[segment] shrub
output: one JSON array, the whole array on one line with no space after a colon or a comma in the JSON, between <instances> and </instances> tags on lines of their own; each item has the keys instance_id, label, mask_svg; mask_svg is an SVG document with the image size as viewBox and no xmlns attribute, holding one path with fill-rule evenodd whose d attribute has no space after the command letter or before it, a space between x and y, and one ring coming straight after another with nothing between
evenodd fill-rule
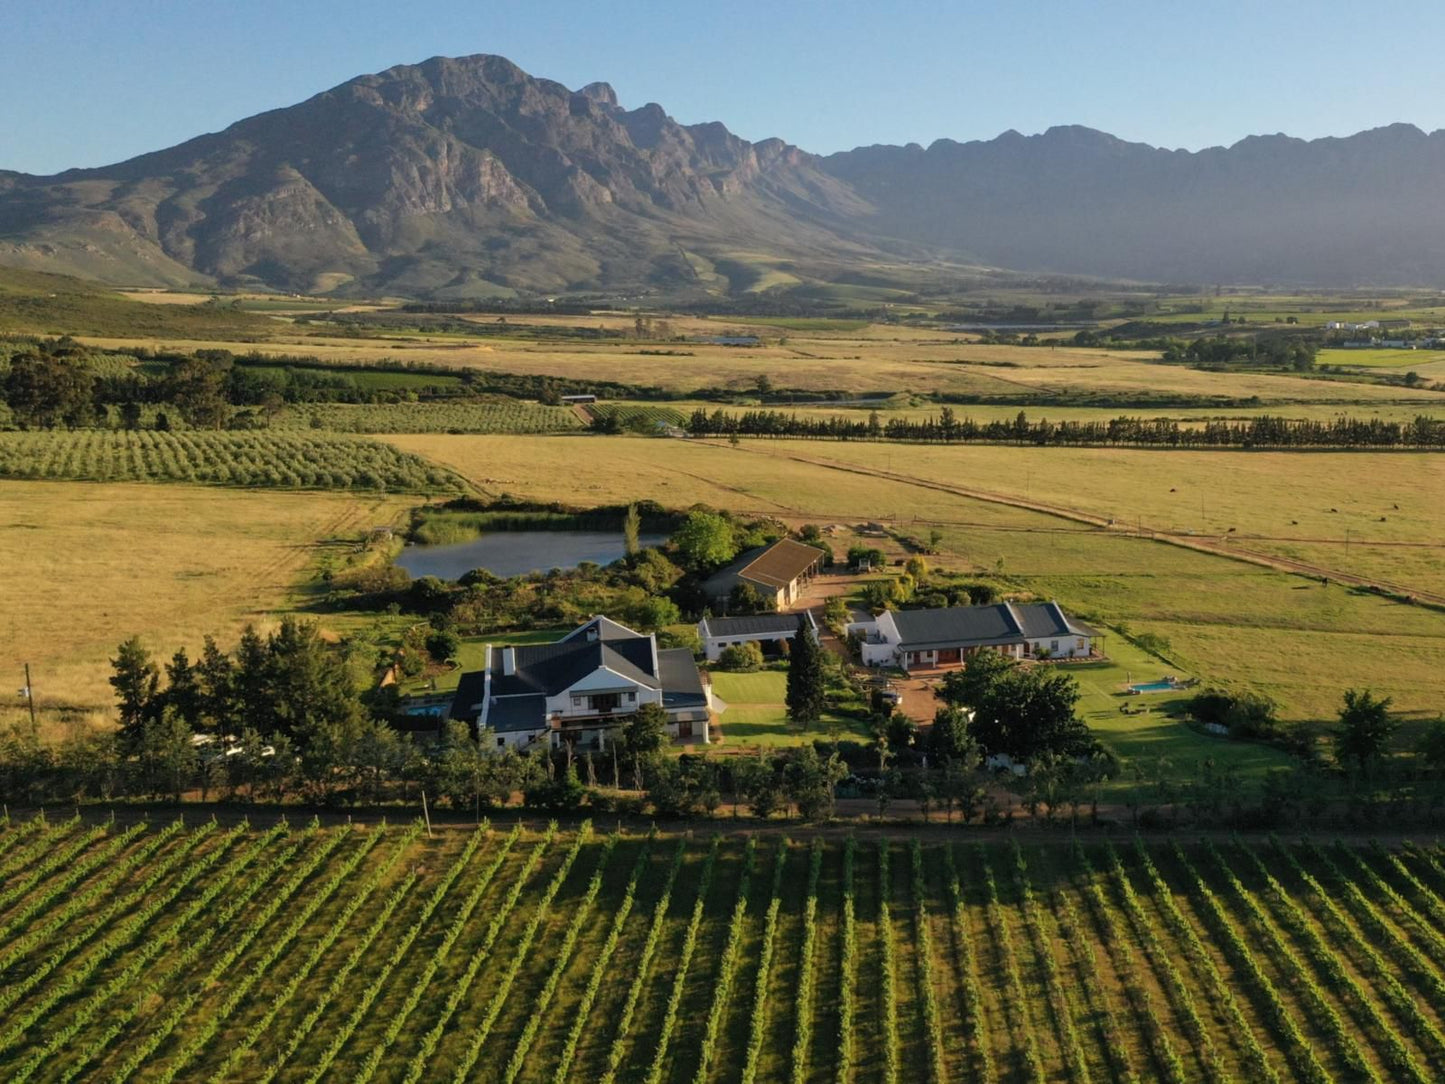
<instances>
[{"instance_id":1,"label":"shrub","mask_svg":"<svg viewBox=\"0 0 1445 1084\"><path fill-rule=\"evenodd\" d=\"M719 669L730 672L755 672L763 666L763 654L758 643L750 641L742 644L729 645L721 651L717 664Z\"/></svg>"}]
</instances>

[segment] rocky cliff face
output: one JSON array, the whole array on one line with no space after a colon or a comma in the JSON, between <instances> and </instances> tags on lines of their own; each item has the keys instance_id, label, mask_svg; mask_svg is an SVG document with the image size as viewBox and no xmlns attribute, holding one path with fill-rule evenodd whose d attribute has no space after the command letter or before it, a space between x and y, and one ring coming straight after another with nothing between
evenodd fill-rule
<instances>
[{"instance_id":1,"label":"rocky cliff face","mask_svg":"<svg viewBox=\"0 0 1445 1084\"><path fill-rule=\"evenodd\" d=\"M885 255L897 265L913 256L1015 269L1184 283L1252 281L1290 285L1423 284L1445 277L1445 136L1400 124L1344 138L1309 141L1269 135L1195 153L1158 149L1076 126L970 143L866 147L820 159L774 138L750 144L719 124L680 125L655 103L627 110L606 82L572 91L494 56L436 59L357 78L299 104L116 166L40 177L0 171L0 262L132 284L247 283L307 291L471 297L500 290L738 290L786 276L826 278Z\"/></svg>"},{"instance_id":2,"label":"rocky cliff face","mask_svg":"<svg viewBox=\"0 0 1445 1084\"><path fill-rule=\"evenodd\" d=\"M255 280L291 289L316 289L349 282L355 289L433 292L464 282L549 290L646 282L676 272L679 251L759 247L784 259L800 251L847 253L851 246L834 231L867 208L846 186L818 169L815 160L775 140L756 148L718 124L681 126L655 104L624 111L611 87L597 82L577 91L527 74L499 56L433 60L362 77L289 108L251 117L223 131L111 167L40 178L0 174L0 245L34 254L49 248L67 271L88 258L122 274L156 263L185 267L222 282Z\"/></svg>"}]
</instances>

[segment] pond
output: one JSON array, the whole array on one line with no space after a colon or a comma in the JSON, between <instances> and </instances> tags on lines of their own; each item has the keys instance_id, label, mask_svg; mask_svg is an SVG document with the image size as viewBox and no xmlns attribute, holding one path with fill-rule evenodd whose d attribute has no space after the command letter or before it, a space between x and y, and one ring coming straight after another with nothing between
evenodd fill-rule
<instances>
[{"instance_id":1,"label":"pond","mask_svg":"<svg viewBox=\"0 0 1445 1084\"><path fill-rule=\"evenodd\" d=\"M455 580L471 570L484 568L498 576L507 577L557 568L570 569L585 561L606 566L625 555L624 535L620 532L563 531L495 531L466 542L442 545L408 545L396 559L396 564L415 578L434 576L446 580ZM639 539L642 546L655 546L664 542L667 536L643 534Z\"/></svg>"}]
</instances>

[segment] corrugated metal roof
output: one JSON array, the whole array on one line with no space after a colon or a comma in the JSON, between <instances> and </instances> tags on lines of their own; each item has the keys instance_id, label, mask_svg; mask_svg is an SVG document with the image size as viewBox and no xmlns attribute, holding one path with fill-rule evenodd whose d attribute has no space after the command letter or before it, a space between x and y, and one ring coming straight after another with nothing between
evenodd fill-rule
<instances>
[{"instance_id":1,"label":"corrugated metal roof","mask_svg":"<svg viewBox=\"0 0 1445 1084\"><path fill-rule=\"evenodd\" d=\"M812 628L816 626L809 613L798 614L763 614L759 615L709 618L704 619L705 635L717 636L762 635L795 634L801 622Z\"/></svg>"}]
</instances>

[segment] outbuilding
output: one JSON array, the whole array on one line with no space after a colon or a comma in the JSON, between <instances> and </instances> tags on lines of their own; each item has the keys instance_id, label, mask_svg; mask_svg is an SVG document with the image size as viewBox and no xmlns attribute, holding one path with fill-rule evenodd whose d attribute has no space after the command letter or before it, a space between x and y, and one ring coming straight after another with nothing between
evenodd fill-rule
<instances>
[{"instance_id":1,"label":"outbuilding","mask_svg":"<svg viewBox=\"0 0 1445 1084\"><path fill-rule=\"evenodd\" d=\"M770 614L728 617L705 617L697 626L706 659L716 661L726 647L749 642L755 642L780 652L782 642L791 640L801 627L807 629L816 641L817 635L816 622L809 611L796 614Z\"/></svg>"}]
</instances>

